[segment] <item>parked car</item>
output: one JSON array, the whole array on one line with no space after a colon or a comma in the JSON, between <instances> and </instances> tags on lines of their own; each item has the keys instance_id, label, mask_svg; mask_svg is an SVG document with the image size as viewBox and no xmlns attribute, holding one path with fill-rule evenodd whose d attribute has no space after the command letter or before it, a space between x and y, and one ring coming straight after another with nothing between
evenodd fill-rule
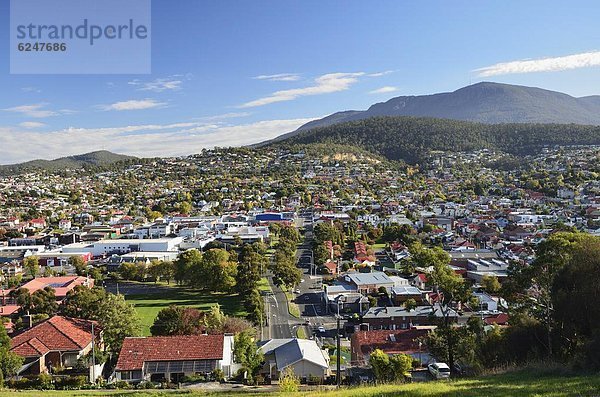
<instances>
[{"instance_id":1,"label":"parked car","mask_svg":"<svg viewBox=\"0 0 600 397\"><path fill-rule=\"evenodd\" d=\"M326 333L326 329L323 326L319 326L318 328L318 332L322 334Z\"/></svg>"},{"instance_id":2,"label":"parked car","mask_svg":"<svg viewBox=\"0 0 600 397\"><path fill-rule=\"evenodd\" d=\"M450 377L450 369L448 365L444 363L438 362L430 364L429 364L427 368L431 374L435 379L446 379Z\"/></svg>"}]
</instances>

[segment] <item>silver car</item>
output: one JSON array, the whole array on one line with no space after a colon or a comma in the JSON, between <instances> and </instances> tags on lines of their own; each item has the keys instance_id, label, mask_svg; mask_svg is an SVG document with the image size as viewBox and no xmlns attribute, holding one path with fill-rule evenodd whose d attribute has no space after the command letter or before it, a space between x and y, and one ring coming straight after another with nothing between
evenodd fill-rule
<instances>
[{"instance_id":1,"label":"silver car","mask_svg":"<svg viewBox=\"0 0 600 397\"><path fill-rule=\"evenodd\" d=\"M427 368L431 374L435 379L448 379L450 376L450 369L448 365L444 363L438 362L430 364L429 364Z\"/></svg>"}]
</instances>

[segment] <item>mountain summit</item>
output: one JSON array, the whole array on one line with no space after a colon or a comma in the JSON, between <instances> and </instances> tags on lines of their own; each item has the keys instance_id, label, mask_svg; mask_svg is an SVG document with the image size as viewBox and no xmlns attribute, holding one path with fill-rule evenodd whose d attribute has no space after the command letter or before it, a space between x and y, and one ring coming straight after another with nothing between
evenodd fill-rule
<instances>
[{"instance_id":1,"label":"mountain summit","mask_svg":"<svg viewBox=\"0 0 600 397\"><path fill-rule=\"evenodd\" d=\"M298 131L350 121L360 120L376 116L409 116L430 117L496 124L501 123L546 123L600 125L600 96L576 98L563 93L538 88L488 82L482 82L459 89L453 92L419 96L399 96L385 102L374 104L366 111L347 111L335 113L319 120L312 121L300 127ZM292 136L295 132L283 136Z\"/></svg>"}]
</instances>

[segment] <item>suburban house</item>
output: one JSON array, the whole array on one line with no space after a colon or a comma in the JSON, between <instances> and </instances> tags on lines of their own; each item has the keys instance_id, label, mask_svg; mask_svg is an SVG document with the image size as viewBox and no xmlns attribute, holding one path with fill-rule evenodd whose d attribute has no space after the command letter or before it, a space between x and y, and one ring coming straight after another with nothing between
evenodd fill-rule
<instances>
[{"instance_id":1,"label":"suburban house","mask_svg":"<svg viewBox=\"0 0 600 397\"><path fill-rule=\"evenodd\" d=\"M294 374L299 377L302 381L306 381L311 378L325 379L330 375L328 354L320 348L314 340L300 339L293 338L291 339L271 339L260 344L259 347L263 353L265 358L265 364L261 372L271 379L278 379L282 371L289 367L293 370Z\"/></svg>"},{"instance_id":2,"label":"suburban house","mask_svg":"<svg viewBox=\"0 0 600 397\"><path fill-rule=\"evenodd\" d=\"M344 278L345 281L355 286L358 292L365 294L378 292L379 288L382 287L389 291L395 284L393 280L388 277L384 272L373 272L371 273L349 273Z\"/></svg>"},{"instance_id":3,"label":"suburban house","mask_svg":"<svg viewBox=\"0 0 600 397\"><path fill-rule=\"evenodd\" d=\"M418 306L412 310L408 310L402 307L374 307L369 309L363 316L363 323L368 324L370 330L391 330L408 329L415 326L428 325L436 325L436 322L444 316L438 307L427 306ZM450 319L454 322L460 322L462 319L454 310L450 309ZM464 322L467 322L465 317Z\"/></svg>"},{"instance_id":4,"label":"suburban house","mask_svg":"<svg viewBox=\"0 0 600 397\"><path fill-rule=\"evenodd\" d=\"M87 354L92 349L92 327L93 321L59 316L54 316L23 331L12 337L11 342L11 351L24 358L24 364L17 375L34 375L51 372L55 367L69 368L74 366L79 358ZM94 338L99 346L101 332L99 328L94 329Z\"/></svg>"},{"instance_id":5,"label":"suburban house","mask_svg":"<svg viewBox=\"0 0 600 397\"><path fill-rule=\"evenodd\" d=\"M371 354L374 350L379 349L389 355L400 354L407 354L423 363L429 362L431 357L425 345L421 340L426 336L429 330L425 329L412 329L391 331L387 330L382 330L360 331L354 333L351 338L351 360L354 365L367 365Z\"/></svg>"},{"instance_id":6,"label":"suburban house","mask_svg":"<svg viewBox=\"0 0 600 397\"><path fill-rule=\"evenodd\" d=\"M234 339L233 335L197 335L193 336L128 337L124 340L115 369L115 379L130 382L139 382L147 380L156 382L167 380L173 382L179 382L186 376L201 374L209 374L216 369L222 369L226 378L231 376L234 372L233 353Z\"/></svg>"},{"instance_id":7,"label":"suburban house","mask_svg":"<svg viewBox=\"0 0 600 397\"><path fill-rule=\"evenodd\" d=\"M65 276L61 277L42 277L33 279L21 286L22 288L26 288L32 295L35 291L50 287L54 290L57 301L62 301L66 296L68 292L72 290L77 286L82 285L91 288L94 286L94 279L88 277L78 276Z\"/></svg>"},{"instance_id":8,"label":"suburban house","mask_svg":"<svg viewBox=\"0 0 600 397\"><path fill-rule=\"evenodd\" d=\"M413 299L417 304L422 303L423 299L422 291L418 288L410 285L406 286L396 286L392 287L391 292L391 298L395 305L401 305L409 299Z\"/></svg>"}]
</instances>

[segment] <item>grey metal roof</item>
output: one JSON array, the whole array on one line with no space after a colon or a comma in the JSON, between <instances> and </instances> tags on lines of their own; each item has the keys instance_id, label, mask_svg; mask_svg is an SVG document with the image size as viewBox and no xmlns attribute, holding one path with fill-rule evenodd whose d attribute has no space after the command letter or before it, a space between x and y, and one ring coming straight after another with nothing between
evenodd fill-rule
<instances>
[{"instance_id":1,"label":"grey metal roof","mask_svg":"<svg viewBox=\"0 0 600 397\"><path fill-rule=\"evenodd\" d=\"M306 360L324 368L328 368L328 364L323 352L314 340L300 339L292 338L294 339L272 339L263 344L260 348L265 355L274 353L278 369L280 370L301 360Z\"/></svg>"},{"instance_id":2,"label":"grey metal roof","mask_svg":"<svg viewBox=\"0 0 600 397\"><path fill-rule=\"evenodd\" d=\"M370 273L353 273L346 275L352 282L358 286L363 285L391 284L393 285L394 281L389 278L385 273L381 272L374 272Z\"/></svg>"}]
</instances>

